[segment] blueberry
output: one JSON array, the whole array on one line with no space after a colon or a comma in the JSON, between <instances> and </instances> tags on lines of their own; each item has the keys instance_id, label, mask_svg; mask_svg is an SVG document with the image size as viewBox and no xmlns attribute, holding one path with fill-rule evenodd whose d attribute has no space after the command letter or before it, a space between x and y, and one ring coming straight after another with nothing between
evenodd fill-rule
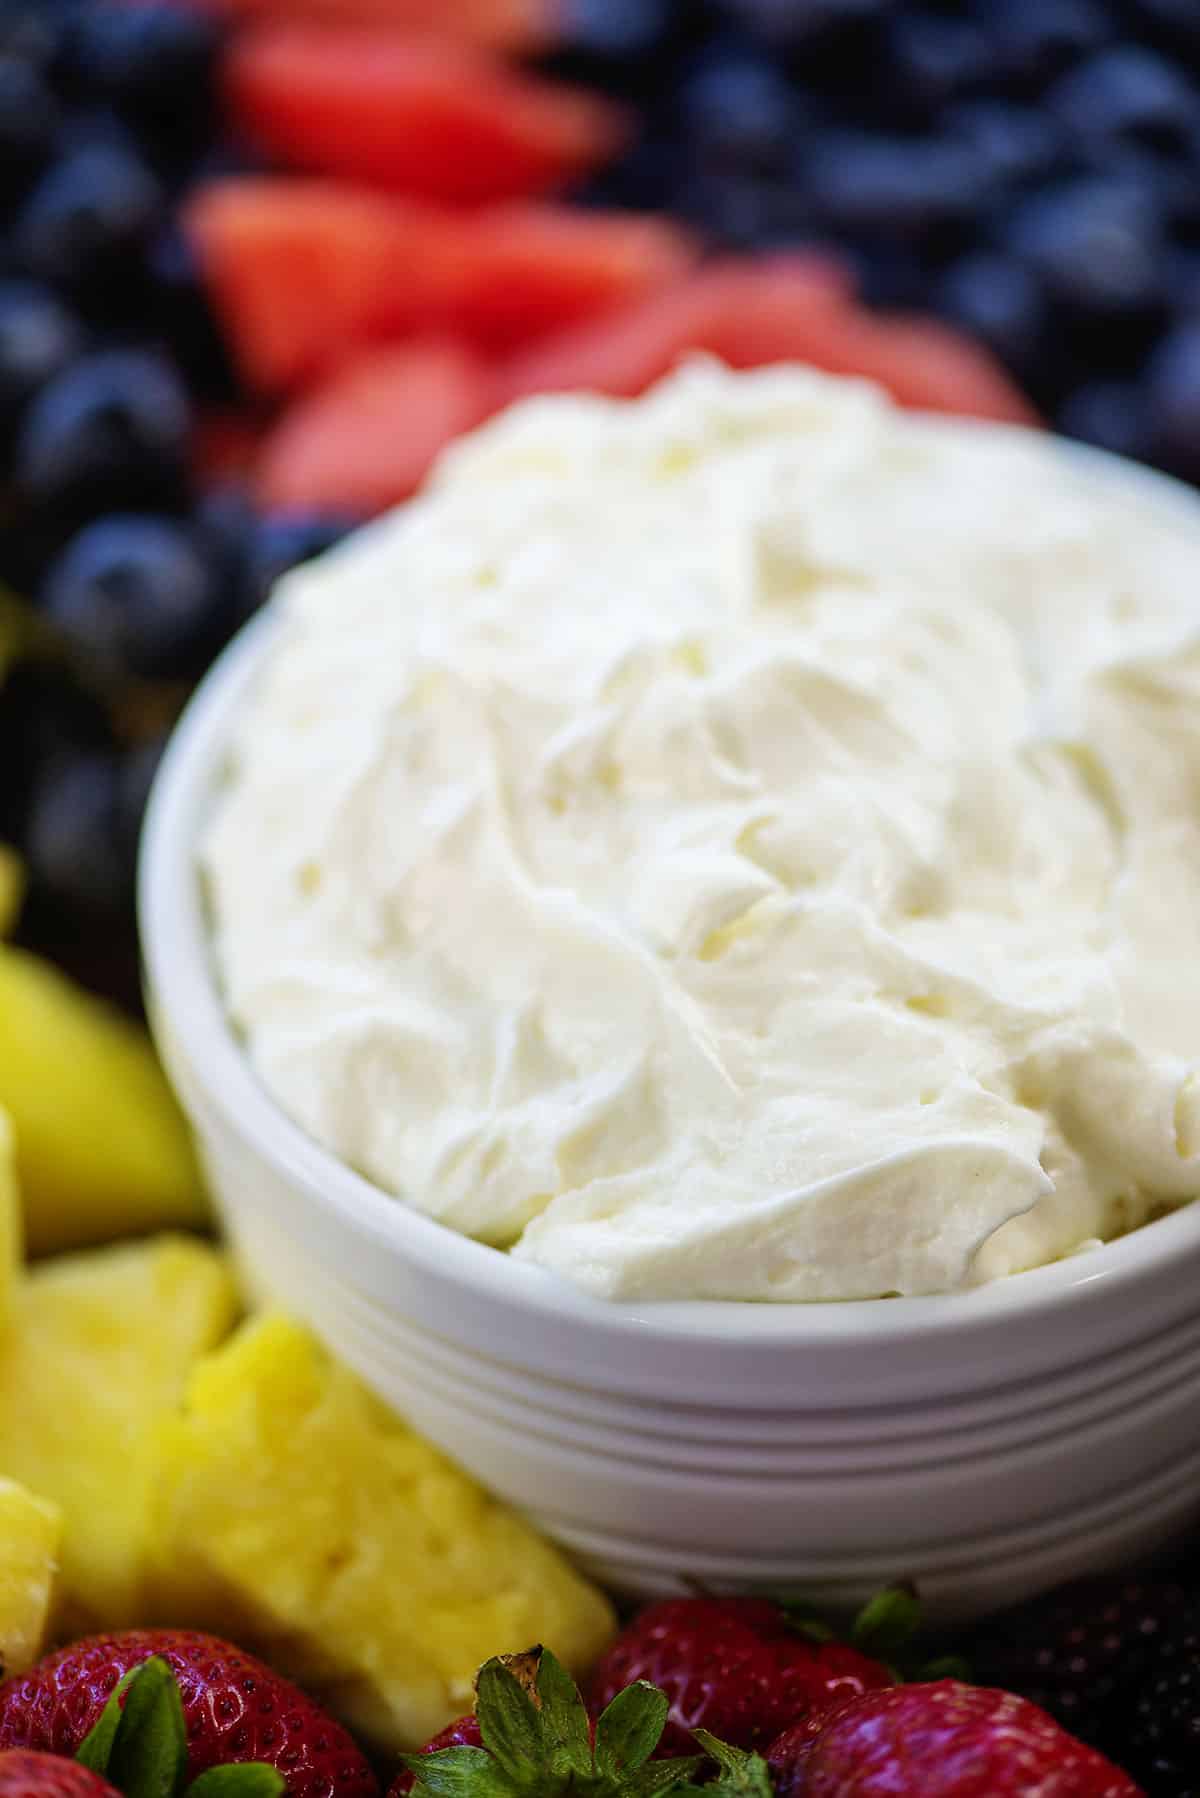
<instances>
[{"instance_id":1,"label":"blueberry","mask_svg":"<svg viewBox=\"0 0 1200 1798\"><path fill-rule=\"evenodd\" d=\"M991 35L995 53L997 75L1008 85L1031 91L1044 86L1081 58L1101 48L1113 34L1110 19L1098 0L982 0L979 12Z\"/></svg>"},{"instance_id":2,"label":"blueberry","mask_svg":"<svg viewBox=\"0 0 1200 1798\"><path fill-rule=\"evenodd\" d=\"M943 122L949 134L969 144L980 156L997 186L1015 185L1044 178L1053 171L1063 155L1062 131L1039 109L1013 102L990 99L977 99L960 103L946 111Z\"/></svg>"},{"instance_id":3,"label":"blueberry","mask_svg":"<svg viewBox=\"0 0 1200 1798\"><path fill-rule=\"evenodd\" d=\"M133 894L133 868L120 828L120 767L115 755L89 754L52 761L34 784L25 844L33 891L77 913L115 913L130 904Z\"/></svg>"},{"instance_id":4,"label":"blueberry","mask_svg":"<svg viewBox=\"0 0 1200 1798\"><path fill-rule=\"evenodd\" d=\"M36 391L61 372L82 352L83 332L79 322L49 290L31 283L9 281L0 283L0 436L6 439L27 402Z\"/></svg>"},{"instance_id":5,"label":"blueberry","mask_svg":"<svg viewBox=\"0 0 1200 1798\"><path fill-rule=\"evenodd\" d=\"M683 128L695 150L723 165L738 169L782 170L804 123L800 100L776 64L763 53L718 43L709 46L685 73L679 91L678 106Z\"/></svg>"},{"instance_id":6,"label":"blueberry","mask_svg":"<svg viewBox=\"0 0 1200 1798\"><path fill-rule=\"evenodd\" d=\"M34 66L29 62L15 56L0 54L0 181L9 189L36 174L48 163L54 152L61 121L58 103Z\"/></svg>"},{"instance_id":7,"label":"blueberry","mask_svg":"<svg viewBox=\"0 0 1200 1798\"><path fill-rule=\"evenodd\" d=\"M268 599L275 584L288 570L315 558L334 546L353 528L352 522L342 517L301 512L270 513L259 521L250 546L248 560L249 577L248 588L251 610Z\"/></svg>"},{"instance_id":8,"label":"blueberry","mask_svg":"<svg viewBox=\"0 0 1200 1798\"><path fill-rule=\"evenodd\" d=\"M1059 80L1047 95L1046 104L1067 128L1083 139L1099 137L1123 141L1168 155L1185 155L1195 148L1200 137L1200 93L1185 74L1152 50L1125 44L1092 57Z\"/></svg>"},{"instance_id":9,"label":"blueberry","mask_svg":"<svg viewBox=\"0 0 1200 1798\"><path fill-rule=\"evenodd\" d=\"M131 873L135 872L141 830L152 786L166 747L167 737L164 733L139 744L124 757L119 774L117 800L117 818L118 840Z\"/></svg>"},{"instance_id":10,"label":"blueberry","mask_svg":"<svg viewBox=\"0 0 1200 1798\"><path fill-rule=\"evenodd\" d=\"M1082 385L1069 395L1058 411L1056 424L1064 434L1115 454L1142 460L1149 454L1145 396L1143 389L1137 381L1097 379Z\"/></svg>"},{"instance_id":11,"label":"blueberry","mask_svg":"<svg viewBox=\"0 0 1200 1798\"><path fill-rule=\"evenodd\" d=\"M151 516L114 514L91 523L76 536L49 570L40 598L42 608L97 680L118 685L130 676L151 679L188 678L203 670L222 634L221 597L213 569L192 532L175 521Z\"/></svg>"},{"instance_id":12,"label":"blueberry","mask_svg":"<svg viewBox=\"0 0 1200 1798\"><path fill-rule=\"evenodd\" d=\"M82 689L59 664L45 660L18 662L6 675L0 707L0 767L5 772L0 784L0 839L24 844L34 782L51 763L86 753L107 752L112 746L112 736L106 713L96 697Z\"/></svg>"},{"instance_id":13,"label":"blueberry","mask_svg":"<svg viewBox=\"0 0 1200 1798\"><path fill-rule=\"evenodd\" d=\"M1108 320L1152 312L1164 302L1168 265L1162 212L1144 190L1118 181L1080 179L1063 183L1025 199L1013 212L1005 233L1006 249L1044 282L1053 299L1080 316Z\"/></svg>"},{"instance_id":14,"label":"blueberry","mask_svg":"<svg viewBox=\"0 0 1200 1798\"><path fill-rule=\"evenodd\" d=\"M97 143L65 154L38 182L18 216L14 232L15 249L22 266L38 277L78 293L122 279L128 282L131 257L136 257L150 241L160 222L165 201L160 185L143 159L117 144Z\"/></svg>"},{"instance_id":15,"label":"blueberry","mask_svg":"<svg viewBox=\"0 0 1200 1798\"><path fill-rule=\"evenodd\" d=\"M191 423L188 399L176 372L163 358L150 352L106 350L83 357L49 383L35 397L22 420L14 452L14 475L26 500L44 508L140 504L156 498L165 503L178 495L185 479Z\"/></svg>"},{"instance_id":16,"label":"blueberry","mask_svg":"<svg viewBox=\"0 0 1200 1798\"><path fill-rule=\"evenodd\" d=\"M673 208L722 247L743 250L785 246L814 235L813 214L795 184L788 180L722 170L696 169L678 184L673 195Z\"/></svg>"},{"instance_id":17,"label":"blueberry","mask_svg":"<svg viewBox=\"0 0 1200 1798\"><path fill-rule=\"evenodd\" d=\"M968 145L948 140L888 138L855 133L835 133L826 137L802 169L819 215L830 228L852 236L870 232L895 241L926 239L969 224L988 196L988 176L981 157Z\"/></svg>"},{"instance_id":18,"label":"blueberry","mask_svg":"<svg viewBox=\"0 0 1200 1798\"><path fill-rule=\"evenodd\" d=\"M1200 480L1200 321L1191 321L1178 325L1163 338L1152 355L1145 375L1149 441L1153 458L1171 470L1191 480Z\"/></svg>"},{"instance_id":19,"label":"blueberry","mask_svg":"<svg viewBox=\"0 0 1200 1798\"><path fill-rule=\"evenodd\" d=\"M568 0L558 13L558 29L567 50L602 59L622 59L648 55L658 48L667 34L671 18L670 0Z\"/></svg>"},{"instance_id":20,"label":"blueberry","mask_svg":"<svg viewBox=\"0 0 1200 1798\"><path fill-rule=\"evenodd\" d=\"M92 2L78 18L67 54L71 72L91 96L102 96L127 117L154 130L191 131L209 123L210 102L219 41L215 25L200 9L166 0L128 0L119 6Z\"/></svg>"},{"instance_id":21,"label":"blueberry","mask_svg":"<svg viewBox=\"0 0 1200 1798\"><path fill-rule=\"evenodd\" d=\"M1010 367L1027 378L1037 370L1048 324L1047 308L1040 282L1028 269L996 253L976 252L954 263L944 274L939 291L940 309L947 317L983 341Z\"/></svg>"},{"instance_id":22,"label":"blueberry","mask_svg":"<svg viewBox=\"0 0 1200 1798\"><path fill-rule=\"evenodd\" d=\"M1140 29L1161 37L1167 46L1200 59L1200 9L1195 4L1195 0L1133 0L1132 9L1135 20Z\"/></svg>"},{"instance_id":23,"label":"blueberry","mask_svg":"<svg viewBox=\"0 0 1200 1798\"><path fill-rule=\"evenodd\" d=\"M237 398L238 384L226 342L209 303L207 289L194 252L184 232L173 221L152 244L147 259L147 303L156 336L168 350L193 391L209 401L226 404Z\"/></svg>"},{"instance_id":24,"label":"blueberry","mask_svg":"<svg viewBox=\"0 0 1200 1798\"><path fill-rule=\"evenodd\" d=\"M788 50L805 50L847 33L854 34L866 27L877 27L898 11L897 0L727 0L729 11L767 42Z\"/></svg>"},{"instance_id":25,"label":"blueberry","mask_svg":"<svg viewBox=\"0 0 1200 1798\"><path fill-rule=\"evenodd\" d=\"M980 26L968 20L920 13L901 15L890 27L886 41L888 81L903 101L921 111L935 112L953 100L980 87L990 74L991 56L989 40Z\"/></svg>"},{"instance_id":26,"label":"blueberry","mask_svg":"<svg viewBox=\"0 0 1200 1798\"><path fill-rule=\"evenodd\" d=\"M927 305L929 274L920 256L907 246L884 243L851 243L843 239L837 247L848 257L857 291L868 306L889 309L913 310Z\"/></svg>"}]
</instances>

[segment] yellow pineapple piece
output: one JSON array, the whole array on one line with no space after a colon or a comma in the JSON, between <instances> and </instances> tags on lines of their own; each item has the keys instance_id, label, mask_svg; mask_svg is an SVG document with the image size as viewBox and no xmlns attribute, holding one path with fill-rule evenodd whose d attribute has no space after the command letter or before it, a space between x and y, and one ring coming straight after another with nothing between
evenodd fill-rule
<instances>
[{"instance_id":1,"label":"yellow pineapple piece","mask_svg":"<svg viewBox=\"0 0 1200 1798\"><path fill-rule=\"evenodd\" d=\"M14 1133L8 1116L0 1108L0 1333L7 1329L11 1318L14 1294L21 1264L21 1217L16 1174Z\"/></svg>"},{"instance_id":2,"label":"yellow pineapple piece","mask_svg":"<svg viewBox=\"0 0 1200 1798\"><path fill-rule=\"evenodd\" d=\"M470 1705L474 1673L489 1655L545 1643L578 1673L608 1644L614 1625L609 1602L521 1518L446 1460L322 1349L306 1330L279 1315L245 1324L223 1348L196 1366L183 1414L167 1424L153 1597L157 1617L227 1631L304 1684L381 1749L412 1749Z\"/></svg>"},{"instance_id":3,"label":"yellow pineapple piece","mask_svg":"<svg viewBox=\"0 0 1200 1798\"><path fill-rule=\"evenodd\" d=\"M0 1478L0 1660L5 1675L26 1671L42 1653L54 1601L63 1518L59 1507L36 1496L11 1480Z\"/></svg>"},{"instance_id":4,"label":"yellow pineapple piece","mask_svg":"<svg viewBox=\"0 0 1200 1798\"><path fill-rule=\"evenodd\" d=\"M194 1360L221 1340L235 1321L236 1298L228 1267L218 1251L192 1239L169 1237L52 1260L32 1268L15 1293L11 1328L0 1346L0 1470L63 1508L62 1597L64 1627L74 1633L135 1623L144 1617L150 1517L160 1470L158 1425L181 1400Z\"/></svg>"},{"instance_id":5,"label":"yellow pineapple piece","mask_svg":"<svg viewBox=\"0 0 1200 1798\"><path fill-rule=\"evenodd\" d=\"M15 926L24 892L24 871L20 859L13 850L0 842L0 938L6 936Z\"/></svg>"},{"instance_id":6,"label":"yellow pineapple piece","mask_svg":"<svg viewBox=\"0 0 1200 1798\"><path fill-rule=\"evenodd\" d=\"M203 1225L206 1219L205 1199L187 1129L144 1032L33 955L0 946L0 1102L14 1122L27 1245L31 1254L52 1253L155 1229Z\"/></svg>"}]
</instances>

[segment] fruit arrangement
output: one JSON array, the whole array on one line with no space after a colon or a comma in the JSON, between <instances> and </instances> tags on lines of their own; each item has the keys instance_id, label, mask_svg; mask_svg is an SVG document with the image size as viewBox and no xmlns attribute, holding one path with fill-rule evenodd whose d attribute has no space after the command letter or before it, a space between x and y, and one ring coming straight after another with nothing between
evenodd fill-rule
<instances>
[{"instance_id":1,"label":"fruit arrangement","mask_svg":"<svg viewBox=\"0 0 1200 1798\"><path fill-rule=\"evenodd\" d=\"M0 940L0 1047L0 1798L389 1798L693 1792L824 1797L1179 1797L1200 1790L1200 1589L1187 1568L1072 1587L985 1623L963 1643L916 1637L912 1595L884 1593L840 1636L792 1597L668 1598L627 1618L521 1518L444 1459L287 1316L250 1310L215 1243L189 1138L140 1024L91 994L41 952L137 1009L132 872L139 824L162 742L191 686L281 573L416 488L444 445L512 399L579 386L632 396L693 350L745 368L792 357L878 380L906 404L1057 428L1200 479L1199 16L1190 0L703 0L15 0L0 14L0 777Z\"/></svg>"}]
</instances>

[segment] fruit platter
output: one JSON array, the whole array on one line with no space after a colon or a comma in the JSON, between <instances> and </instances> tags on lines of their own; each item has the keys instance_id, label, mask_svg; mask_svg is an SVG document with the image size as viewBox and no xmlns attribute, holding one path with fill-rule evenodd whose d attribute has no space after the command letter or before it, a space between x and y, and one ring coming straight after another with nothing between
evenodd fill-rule
<instances>
[{"instance_id":1,"label":"fruit platter","mask_svg":"<svg viewBox=\"0 0 1200 1798\"><path fill-rule=\"evenodd\" d=\"M1200 553L1200 6L1177 0L3 0L0 43L0 1798L650 1798L702 1790L751 1798L1189 1798L1200 1791L1200 936L1195 575Z\"/></svg>"}]
</instances>

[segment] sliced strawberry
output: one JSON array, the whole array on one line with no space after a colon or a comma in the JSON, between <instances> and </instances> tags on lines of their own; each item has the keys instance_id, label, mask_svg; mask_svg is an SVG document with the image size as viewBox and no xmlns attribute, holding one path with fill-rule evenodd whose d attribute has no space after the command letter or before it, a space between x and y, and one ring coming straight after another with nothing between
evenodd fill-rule
<instances>
[{"instance_id":1,"label":"sliced strawberry","mask_svg":"<svg viewBox=\"0 0 1200 1798\"><path fill-rule=\"evenodd\" d=\"M462 229L456 217L419 204L318 179L262 176L223 179L199 188L186 209L185 226L196 248L212 299L243 373L250 385L269 390L295 385L327 369L363 343L409 330L448 314L463 281L454 237Z\"/></svg>"},{"instance_id":2,"label":"sliced strawberry","mask_svg":"<svg viewBox=\"0 0 1200 1798\"><path fill-rule=\"evenodd\" d=\"M361 353L324 384L294 403L267 438L257 469L256 492L266 508L305 509L368 517L409 496L421 482L434 458L454 437L478 423L487 413L492 388L485 367L464 347L447 340L427 339Z\"/></svg>"},{"instance_id":3,"label":"sliced strawberry","mask_svg":"<svg viewBox=\"0 0 1200 1798\"><path fill-rule=\"evenodd\" d=\"M566 332L512 360L499 379L506 398L544 391L588 389L625 397L636 396L690 351L706 350L741 368L803 356L817 319L822 333L830 328L829 321L844 316L853 298L849 280L840 264L824 254L799 253L751 262L723 262L705 267L689 279L613 317Z\"/></svg>"},{"instance_id":4,"label":"sliced strawberry","mask_svg":"<svg viewBox=\"0 0 1200 1798\"><path fill-rule=\"evenodd\" d=\"M446 202L468 204L526 196L552 189L604 161L620 147L626 130L624 114L596 96L524 74L466 46L363 29L329 28L283 21L254 28L234 40L227 59L227 89L234 120L268 152L293 165Z\"/></svg>"},{"instance_id":5,"label":"sliced strawberry","mask_svg":"<svg viewBox=\"0 0 1200 1798\"><path fill-rule=\"evenodd\" d=\"M510 350L550 331L612 312L676 282L696 259L698 246L683 228L662 218L582 210L537 203L494 208L465 220L458 243L460 290L449 321L490 351Z\"/></svg>"},{"instance_id":6,"label":"sliced strawberry","mask_svg":"<svg viewBox=\"0 0 1200 1798\"><path fill-rule=\"evenodd\" d=\"M743 370L784 360L806 362L825 371L874 379L904 406L1031 424L1038 422L1034 411L991 354L945 326L930 320L872 314L852 301L848 285L824 259L797 256L715 266L610 320L599 321L561 335L513 359L499 376L504 399L540 391L578 388L635 396L690 351L706 351Z\"/></svg>"},{"instance_id":7,"label":"sliced strawberry","mask_svg":"<svg viewBox=\"0 0 1200 1798\"><path fill-rule=\"evenodd\" d=\"M526 52L550 49L559 34L561 8L557 0L205 0L206 5L232 19L260 20L265 18L345 25L362 25L412 33L430 32L497 50Z\"/></svg>"}]
</instances>

